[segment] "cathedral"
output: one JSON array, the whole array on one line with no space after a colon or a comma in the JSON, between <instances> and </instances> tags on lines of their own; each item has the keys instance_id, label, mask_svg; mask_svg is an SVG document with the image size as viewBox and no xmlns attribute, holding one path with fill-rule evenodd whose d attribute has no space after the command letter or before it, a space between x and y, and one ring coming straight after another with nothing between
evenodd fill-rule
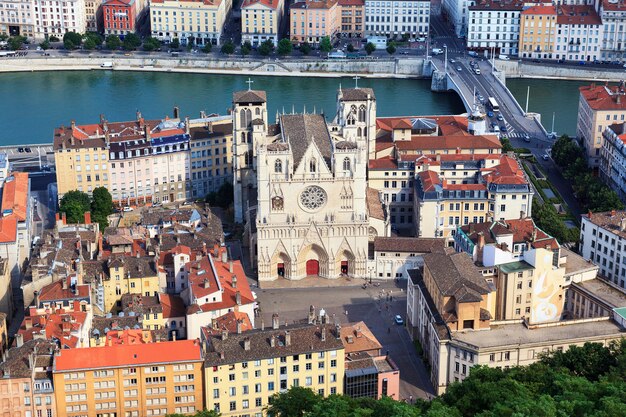
<instances>
[{"instance_id":1,"label":"cathedral","mask_svg":"<svg viewBox=\"0 0 626 417\"><path fill-rule=\"evenodd\" d=\"M268 122L266 92L256 90L234 92L232 113L233 117L235 220L246 223L246 231L250 244L251 259L256 262L259 281L269 281L281 278L296 280L311 276L333 279L343 276L367 277L368 243L376 236L389 236L390 225L377 191L367 188L367 169L369 156L375 152L376 118L376 101L373 90L368 88L340 89L337 93L337 108L333 120L329 121L323 113L276 114L274 125Z\"/></svg>"}]
</instances>

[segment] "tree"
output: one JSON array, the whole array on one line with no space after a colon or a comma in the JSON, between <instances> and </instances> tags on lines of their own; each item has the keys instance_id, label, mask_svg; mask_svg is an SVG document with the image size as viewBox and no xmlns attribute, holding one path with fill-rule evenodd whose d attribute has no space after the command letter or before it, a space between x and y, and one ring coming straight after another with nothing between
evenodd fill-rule
<instances>
[{"instance_id":1,"label":"tree","mask_svg":"<svg viewBox=\"0 0 626 417\"><path fill-rule=\"evenodd\" d=\"M106 187L98 187L93 190L91 206L92 217L94 221L100 224L100 229L103 230L108 226L108 221L107 217L114 212L112 196Z\"/></svg>"},{"instance_id":2,"label":"tree","mask_svg":"<svg viewBox=\"0 0 626 417\"><path fill-rule=\"evenodd\" d=\"M202 52L207 54L211 52L212 50L212 44L210 42L206 42L203 47L202 50Z\"/></svg>"},{"instance_id":3,"label":"tree","mask_svg":"<svg viewBox=\"0 0 626 417\"><path fill-rule=\"evenodd\" d=\"M513 152L514 150L513 146L511 144L510 140L506 137L501 137L500 141L501 141L502 148L502 152L505 153L509 152Z\"/></svg>"},{"instance_id":4,"label":"tree","mask_svg":"<svg viewBox=\"0 0 626 417\"><path fill-rule=\"evenodd\" d=\"M396 49L395 42L389 42L389 44L387 46L386 51L391 55L393 55L396 51Z\"/></svg>"},{"instance_id":5,"label":"tree","mask_svg":"<svg viewBox=\"0 0 626 417\"><path fill-rule=\"evenodd\" d=\"M94 40L90 38L89 38L85 40L83 44L84 49L89 50L94 50L97 46Z\"/></svg>"},{"instance_id":6,"label":"tree","mask_svg":"<svg viewBox=\"0 0 626 417\"><path fill-rule=\"evenodd\" d=\"M321 39L319 47L322 52L329 52L332 50L332 46L330 38L327 36L326 36Z\"/></svg>"},{"instance_id":7,"label":"tree","mask_svg":"<svg viewBox=\"0 0 626 417\"><path fill-rule=\"evenodd\" d=\"M291 42L288 38L281 39L278 44L277 51L279 55L283 56L291 54L293 47Z\"/></svg>"},{"instance_id":8,"label":"tree","mask_svg":"<svg viewBox=\"0 0 626 417\"><path fill-rule=\"evenodd\" d=\"M250 42L249 41L245 41L242 45L240 50L242 55L245 56L250 54L252 50L252 46Z\"/></svg>"},{"instance_id":9,"label":"tree","mask_svg":"<svg viewBox=\"0 0 626 417\"><path fill-rule=\"evenodd\" d=\"M91 205L89 197L86 193L76 190L68 192L62 197L59 208L59 212L66 214L68 224L69 223L82 223L84 220L84 213L90 211Z\"/></svg>"},{"instance_id":10,"label":"tree","mask_svg":"<svg viewBox=\"0 0 626 417\"><path fill-rule=\"evenodd\" d=\"M369 42L365 45L365 50L367 54L367 55L371 55L376 49L376 47L373 43Z\"/></svg>"},{"instance_id":11,"label":"tree","mask_svg":"<svg viewBox=\"0 0 626 417\"><path fill-rule=\"evenodd\" d=\"M308 55L311 51L312 49L309 43L307 42L305 42L300 45L300 52L304 55Z\"/></svg>"},{"instance_id":12,"label":"tree","mask_svg":"<svg viewBox=\"0 0 626 417\"><path fill-rule=\"evenodd\" d=\"M9 37L7 34L0 34L0 41L7 41Z\"/></svg>"},{"instance_id":13,"label":"tree","mask_svg":"<svg viewBox=\"0 0 626 417\"><path fill-rule=\"evenodd\" d=\"M125 50L130 51L136 50L140 45L141 47L141 40L137 34L133 33L128 33L125 37L123 42L123 46Z\"/></svg>"},{"instance_id":14,"label":"tree","mask_svg":"<svg viewBox=\"0 0 626 417\"><path fill-rule=\"evenodd\" d=\"M107 49L112 50L116 50L120 48L121 46L121 42L120 38L116 35L109 35L106 39L106 45Z\"/></svg>"},{"instance_id":15,"label":"tree","mask_svg":"<svg viewBox=\"0 0 626 417\"><path fill-rule=\"evenodd\" d=\"M274 394L270 400L270 404L267 408L267 414L276 417L301 417L306 415L312 411L315 405L321 401L322 397L312 391L311 389L302 387L293 387L284 393Z\"/></svg>"},{"instance_id":16,"label":"tree","mask_svg":"<svg viewBox=\"0 0 626 417\"><path fill-rule=\"evenodd\" d=\"M351 53L355 52L355 47L351 43L347 45L347 51Z\"/></svg>"},{"instance_id":17,"label":"tree","mask_svg":"<svg viewBox=\"0 0 626 417\"><path fill-rule=\"evenodd\" d=\"M9 49L13 50L13 51L21 49L26 40L26 38L22 36L13 36L8 39L8 43Z\"/></svg>"},{"instance_id":18,"label":"tree","mask_svg":"<svg viewBox=\"0 0 626 417\"><path fill-rule=\"evenodd\" d=\"M206 200L210 206L214 206L221 207L226 209L233 203L234 199L234 189L231 183L225 182L218 190L217 192L211 192L206 196Z\"/></svg>"},{"instance_id":19,"label":"tree","mask_svg":"<svg viewBox=\"0 0 626 417\"><path fill-rule=\"evenodd\" d=\"M52 34L49 38L50 42L59 42L60 40L57 36L53 35Z\"/></svg>"},{"instance_id":20,"label":"tree","mask_svg":"<svg viewBox=\"0 0 626 417\"><path fill-rule=\"evenodd\" d=\"M171 49L176 50L178 50L180 47L180 40L176 37L174 38L173 38L170 44Z\"/></svg>"},{"instance_id":21,"label":"tree","mask_svg":"<svg viewBox=\"0 0 626 417\"><path fill-rule=\"evenodd\" d=\"M221 48L221 52L224 54L229 55L233 54L235 51L235 46L233 42L229 40L223 44Z\"/></svg>"},{"instance_id":22,"label":"tree","mask_svg":"<svg viewBox=\"0 0 626 417\"><path fill-rule=\"evenodd\" d=\"M97 33L93 32L87 32L82 36L84 41L91 39L94 43L97 47L98 46L102 45L103 41L101 36Z\"/></svg>"},{"instance_id":23,"label":"tree","mask_svg":"<svg viewBox=\"0 0 626 417\"><path fill-rule=\"evenodd\" d=\"M75 32L66 32L63 37L63 40L64 48L68 50L72 50L77 48L81 46L82 40L82 36L79 34Z\"/></svg>"},{"instance_id":24,"label":"tree","mask_svg":"<svg viewBox=\"0 0 626 417\"><path fill-rule=\"evenodd\" d=\"M143 47L144 51L153 51L159 49L161 45L160 41L158 39L151 37L149 37L144 40Z\"/></svg>"},{"instance_id":25,"label":"tree","mask_svg":"<svg viewBox=\"0 0 626 417\"><path fill-rule=\"evenodd\" d=\"M263 56L268 56L274 49L274 45L272 39L265 40L267 41L262 42L258 49L259 54Z\"/></svg>"},{"instance_id":26,"label":"tree","mask_svg":"<svg viewBox=\"0 0 626 417\"><path fill-rule=\"evenodd\" d=\"M39 44L39 45L44 51L50 49L51 46L49 41L46 38L44 41Z\"/></svg>"},{"instance_id":27,"label":"tree","mask_svg":"<svg viewBox=\"0 0 626 417\"><path fill-rule=\"evenodd\" d=\"M196 38L193 36L189 36L187 39L187 46L193 48L193 47L195 44Z\"/></svg>"}]
</instances>

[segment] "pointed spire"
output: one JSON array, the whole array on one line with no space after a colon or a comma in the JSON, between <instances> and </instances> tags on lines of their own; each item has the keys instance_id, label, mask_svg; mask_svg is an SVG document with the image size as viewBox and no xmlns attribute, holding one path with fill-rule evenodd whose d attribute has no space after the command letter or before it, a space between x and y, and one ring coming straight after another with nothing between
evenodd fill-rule
<instances>
[{"instance_id":1,"label":"pointed spire","mask_svg":"<svg viewBox=\"0 0 626 417\"><path fill-rule=\"evenodd\" d=\"M290 114L295 114L295 104L292 104L292 113Z\"/></svg>"},{"instance_id":2,"label":"pointed spire","mask_svg":"<svg viewBox=\"0 0 626 417\"><path fill-rule=\"evenodd\" d=\"M278 125L280 116L278 109L276 111L276 122Z\"/></svg>"},{"instance_id":3,"label":"pointed spire","mask_svg":"<svg viewBox=\"0 0 626 417\"><path fill-rule=\"evenodd\" d=\"M285 108L283 105L282 112L283 116L285 113Z\"/></svg>"},{"instance_id":4,"label":"pointed spire","mask_svg":"<svg viewBox=\"0 0 626 417\"><path fill-rule=\"evenodd\" d=\"M314 104L314 107L313 114L316 114L316 107Z\"/></svg>"},{"instance_id":5,"label":"pointed spire","mask_svg":"<svg viewBox=\"0 0 626 417\"><path fill-rule=\"evenodd\" d=\"M304 104L303 109L303 114L306 114L306 104Z\"/></svg>"},{"instance_id":6,"label":"pointed spire","mask_svg":"<svg viewBox=\"0 0 626 417\"><path fill-rule=\"evenodd\" d=\"M342 86L340 81L339 86L339 92L343 91L342 90Z\"/></svg>"}]
</instances>

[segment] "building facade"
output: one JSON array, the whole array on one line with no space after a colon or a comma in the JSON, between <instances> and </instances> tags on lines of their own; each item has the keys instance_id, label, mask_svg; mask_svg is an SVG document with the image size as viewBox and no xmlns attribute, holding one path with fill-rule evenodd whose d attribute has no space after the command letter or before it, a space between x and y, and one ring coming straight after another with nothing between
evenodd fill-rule
<instances>
[{"instance_id":1,"label":"building facade","mask_svg":"<svg viewBox=\"0 0 626 417\"><path fill-rule=\"evenodd\" d=\"M443 0L442 3L443 14L446 20L453 25L457 37L463 37L467 36L468 28L468 18L469 14L468 7L474 3L470 0Z\"/></svg>"},{"instance_id":2,"label":"building facade","mask_svg":"<svg viewBox=\"0 0 626 417\"><path fill-rule=\"evenodd\" d=\"M548 6L533 6L525 9L521 12L520 17L519 56L523 58L552 59L556 59L555 49L557 34L557 11L555 6L550 5Z\"/></svg>"},{"instance_id":3,"label":"building facade","mask_svg":"<svg viewBox=\"0 0 626 417\"><path fill-rule=\"evenodd\" d=\"M601 47L603 27L600 17L591 5L559 5L557 8L557 16L555 58L573 61L583 61L592 62L601 58Z\"/></svg>"},{"instance_id":4,"label":"building facade","mask_svg":"<svg viewBox=\"0 0 626 417\"><path fill-rule=\"evenodd\" d=\"M622 201L626 201L626 136L625 125L623 122L607 126L602 134L603 140L603 145L601 151L601 160L599 170L600 178L615 191Z\"/></svg>"},{"instance_id":5,"label":"building facade","mask_svg":"<svg viewBox=\"0 0 626 417\"><path fill-rule=\"evenodd\" d=\"M162 41L168 42L177 37L183 46L193 39L193 44L200 46L207 44L220 45L225 22L232 7L232 0L155 0L150 3L150 20L152 36Z\"/></svg>"},{"instance_id":6,"label":"building facade","mask_svg":"<svg viewBox=\"0 0 626 417\"><path fill-rule=\"evenodd\" d=\"M601 150L603 147L603 132L609 126L616 123L622 122L626 116L626 101L625 86L623 82L616 86L612 86L608 84L602 85L596 85L595 83L588 86L583 86L579 88L580 94L578 110L577 127L577 135L586 155L588 165L593 169L598 169L601 161Z\"/></svg>"},{"instance_id":7,"label":"building facade","mask_svg":"<svg viewBox=\"0 0 626 417\"><path fill-rule=\"evenodd\" d=\"M312 45L318 45L324 37L328 37L332 44L339 33L341 8L337 0L303 0L293 3L290 7L290 37L291 41L297 44L306 42Z\"/></svg>"},{"instance_id":8,"label":"building facade","mask_svg":"<svg viewBox=\"0 0 626 417\"><path fill-rule=\"evenodd\" d=\"M104 27L102 9L102 0L85 0L85 9L86 31L91 32L101 32Z\"/></svg>"},{"instance_id":9,"label":"building facade","mask_svg":"<svg viewBox=\"0 0 626 417\"><path fill-rule=\"evenodd\" d=\"M202 354L198 341L189 340L168 342L127 345L119 345L61 350L55 358L53 373L57 408L61 414L68 417L85 416L93 417L106 415L113 416L153 416L171 413L192 414L203 409L203 367Z\"/></svg>"},{"instance_id":10,"label":"building facade","mask_svg":"<svg viewBox=\"0 0 626 417\"><path fill-rule=\"evenodd\" d=\"M137 20L140 10L137 9L139 3L135 0L104 0L101 6L103 17L103 31L106 36L112 35L116 35L122 38L129 33L135 33Z\"/></svg>"},{"instance_id":11,"label":"building facade","mask_svg":"<svg viewBox=\"0 0 626 417\"><path fill-rule=\"evenodd\" d=\"M524 3L519 0L506 0L492 3L487 0L482 0L476 2L468 7L469 15L468 22L467 47L472 50L479 51L493 51L494 55L503 54L517 56L518 52L520 33L520 16Z\"/></svg>"},{"instance_id":12,"label":"building facade","mask_svg":"<svg viewBox=\"0 0 626 417\"><path fill-rule=\"evenodd\" d=\"M430 2L422 0L398 1L391 0L383 1L379 1L365 0L365 31L367 36L374 35L384 35L391 37L401 36L407 34L411 37L426 36L429 34L430 26Z\"/></svg>"},{"instance_id":13,"label":"building facade","mask_svg":"<svg viewBox=\"0 0 626 417\"><path fill-rule=\"evenodd\" d=\"M279 33L284 13L284 5L283 0L244 0L241 6L241 23L242 43L249 42L253 46L258 46L266 40L271 40L275 46L279 40Z\"/></svg>"},{"instance_id":14,"label":"building facade","mask_svg":"<svg viewBox=\"0 0 626 417\"><path fill-rule=\"evenodd\" d=\"M341 17L341 23L340 36L350 38L363 38L365 31L365 0L340 0L338 1Z\"/></svg>"},{"instance_id":15,"label":"building facade","mask_svg":"<svg viewBox=\"0 0 626 417\"><path fill-rule=\"evenodd\" d=\"M87 27L85 2L77 0L33 0L35 20L35 39L42 39L53 35L62 38L64 33L69 32L84 33Z\"/></svg>"},{"instance_id":16,"label":"building facade","mask_svg":"<svg viewBox=\"0 0 626 417\"><path fill-rule=\"evenodd\" d=\"M32 40L35 35L35 12L34 3L29 0L2 0L0 3L0 34L11 36L23 36Z\"/></svg>"}]
</instances>

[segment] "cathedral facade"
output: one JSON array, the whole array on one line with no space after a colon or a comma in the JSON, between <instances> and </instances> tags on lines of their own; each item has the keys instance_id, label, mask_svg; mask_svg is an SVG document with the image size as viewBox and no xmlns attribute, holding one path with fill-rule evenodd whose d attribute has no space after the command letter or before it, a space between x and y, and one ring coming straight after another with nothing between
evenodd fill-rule
<instances>
[{"instance_id":1,"label":"cathedral facade","mask_svg":"<svg viewBox=\"0 0 626 417\"><path fill-rule=\"evenodd\" d=\"M390 227L378 195L367 187L368 156L375 146L376 101L373 90L367 88L339 89L337 96L337 110L333 120L328 122L324 114L276 114L276 124L268 125L265 92L250 91L234 93L233 110L235 211L237 219L246 219L252 258L256 260L259 282L283 278L295 280L310 276L337 278L342 276L367 277L368 242L374 236L388 236Z\"/></svg>"}]
</instances>

